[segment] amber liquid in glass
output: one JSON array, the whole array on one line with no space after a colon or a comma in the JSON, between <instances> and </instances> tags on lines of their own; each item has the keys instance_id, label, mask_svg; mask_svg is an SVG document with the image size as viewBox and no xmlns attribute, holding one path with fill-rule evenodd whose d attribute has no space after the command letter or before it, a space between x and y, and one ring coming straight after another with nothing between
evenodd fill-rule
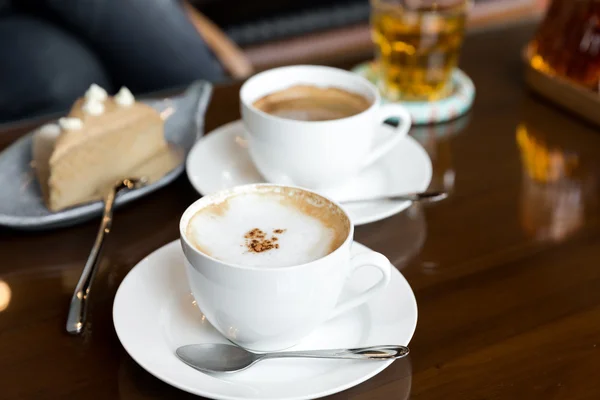
<instances>
[{"instance_id":1,"label":"amber liquid in glass","mask_svg":"<svg viewBox=\"0 0 600 400\"><path fill-rule=\"evenodd\" d=\"M535 54L531 61L532 66L545 72L558 75L575 82L580 85L596 91L600 82L600 0L554 0L548 9L546 16L539 28L533 43Z\"/></svg>"},{"instance_id":2,"label":"amber liquid in glass","mask_svg":"<svg viewBox=\"0 0 600 400\"><path fill-rule=\"evenodd\" d=\"M389 1L373 0L371 21L373 41L375 45L380 75L380 87L385 97L391 100L436 100L447 96L452 90L451 75L458 62L459 54L464 35L466 16L466 2L461 1L455 2L453 6L442 8L431 2L426 2L428 6L418 7L410 10L403 6L404 1Z\"/></svg>"}]
</instances>

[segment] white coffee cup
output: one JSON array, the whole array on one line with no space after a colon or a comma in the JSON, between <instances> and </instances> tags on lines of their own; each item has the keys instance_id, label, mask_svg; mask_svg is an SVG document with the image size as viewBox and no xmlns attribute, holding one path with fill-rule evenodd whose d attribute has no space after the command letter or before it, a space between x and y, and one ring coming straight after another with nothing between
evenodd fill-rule
<instances>
[{"instance_id":1,"label":"white coffee cup","mask_svg":"<svg viewBox=\"0 0 600 400\"><path fill-rule=\"evenodd\" d=\"M233 188L204 197L189 206L180 220L180 234L190 288L198 306L211 324L226 338L243 347L258 351L276 351L291 347L324 322L365 302L388 285L391 278L391 264L383 254L372 252L351 256L354 228L346 212L336 203L315 193L294 186L286 188L310 193L325 201L340 218L345 218L344 224L347 228L342 244L328 255L308 263L286 267L267 268L238 265L221 261L198 250L186 235L189 222L198 211L230 195L268 188L285 188L281 185L265 184L253 184ZM338 301L347 278L356 270L365 266L372 266L382 271L382 277L374 286L348 300Z\"/></svg>"},{"instance_id":2,"label":"white coffee cup","mask_svg":"<svg viewBox=\"0 0 600 400\"><path fill-rule=\"evenodd\" d=\"M350 178L388 152L406 136L410 128L411 120L408 111L400 104L388 104L382 105L378 89L366 79L353 73L339 69L321 66L292 66L273 69L255 75L245 82L240 91L241 114L246 131L250 155L258 170L266 180L272 183L295 185L313 189L322 189L337 185ZM298 84L340 88L361 95L371 102L371 106L363 112L346 118L324 121L300 121L271 115L253 106L255 101L269 94ZM387 125L382 129L381 124L390 117L397 117L401 123L395 128Z\"/></svg>"}]
</instances>

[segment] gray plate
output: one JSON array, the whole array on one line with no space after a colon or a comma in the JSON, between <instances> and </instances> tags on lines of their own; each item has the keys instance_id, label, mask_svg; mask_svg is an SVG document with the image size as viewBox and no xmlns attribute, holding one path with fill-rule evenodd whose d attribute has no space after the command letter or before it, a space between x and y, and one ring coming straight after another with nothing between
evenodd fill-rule
<instances>
[{"instance_id":1,"label":"gray plate","mask_svg":"<svg viewBox=\"0 0 600 400\"><path fill-rule=\"evenodd\" d=\"M57 212L51 212L44 205L40 189L31 165L32 131L18 140L0 154L0 225L23 230L38 230L70 226L89 220L100 215L102 211L102 202L98 201ZM172 112L165 122L165 139L183 149L186 156L192 146L203 134L204 116L211 96L212 86L209 82L200 81L194 83L180 96L169 98L146 100L142 101L160 112L170 108ZM185 163L182 164L151 185L121 194L116 201L116 206L122 205L148 194L170 183L182 173Z\"/></svg>"}]
</instances>

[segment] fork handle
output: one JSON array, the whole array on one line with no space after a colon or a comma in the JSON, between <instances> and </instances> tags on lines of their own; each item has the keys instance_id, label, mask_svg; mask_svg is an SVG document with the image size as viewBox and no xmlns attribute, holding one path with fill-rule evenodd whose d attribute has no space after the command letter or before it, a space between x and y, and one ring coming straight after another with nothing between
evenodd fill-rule
<instances>
[{"instance_id":1,"label":"fork handle","mask_svg":"<svg viewBox=\"0 0 600 400\"><path fill-rule=\"evenodd\" d=\"M108 193L104 200L104 208L102 220L92 249L89 255L80 278L71 299L66 326L67 332L71 334L79 334L82 332L86 319L88 298L90 294L91 285L98 269L100 257L104 244L105 237L109 234L112 223L113 212L117 191L121 188L117 187L113 187Z\"/></svg>"}]
</instances>

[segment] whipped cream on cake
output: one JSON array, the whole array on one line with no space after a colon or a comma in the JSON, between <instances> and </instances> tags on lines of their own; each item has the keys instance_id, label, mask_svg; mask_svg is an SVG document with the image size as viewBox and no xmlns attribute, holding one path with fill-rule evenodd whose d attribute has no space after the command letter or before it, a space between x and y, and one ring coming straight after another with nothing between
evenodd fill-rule
<instances>
[{"instance_id":1,"label":"whipped cream on cake","mask_svg":"<svg viewBox=\"0 0 600 400\"><path fill-rule=\"evenodd\" d=\"M116 103L120 106L124 107L128 107L134 104L135 100L133 94L126 87L122 87L117 94L116 94L114 98Z\"/></svg>"}]
</instances>

